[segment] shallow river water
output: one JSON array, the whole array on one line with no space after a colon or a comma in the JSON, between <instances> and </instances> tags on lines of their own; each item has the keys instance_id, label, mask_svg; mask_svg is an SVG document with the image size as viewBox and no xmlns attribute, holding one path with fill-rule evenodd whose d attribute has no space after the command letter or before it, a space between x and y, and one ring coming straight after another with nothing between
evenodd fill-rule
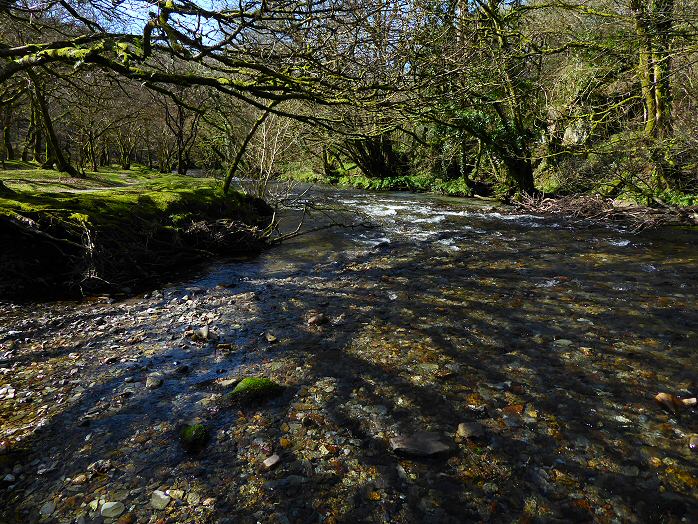
<instances>
[{"instance_id":1,"label":"shallow river water","mask_svg":"<svg viewBox=\"0 0 698 524\"><path fill-rule=\"evenodd\" d=\"M81 303L0 304L0 522L279 522L698 522L698 436L696 410L666 413L653 400L662 390L686 399L698 393L698 232L670 230L631 234L617 228L589 227L554 219L494 212L481 202L402 194L373 194L325 189L314 191L341 221L361 221L363 214L372 217L373 227L333 228L294 238L249 261L216 263L194 279L120 302L98 297ZM269 377L285 387L282 396L260 404L237 404L225 396L241 378ZM184 452L178 436L183 423L203 422L212 432L208 446L198 454ZM442 445L440 454L400 452L395 442L410 438ZM306 223L310 228L327 220L316 212ZM274 454L280 458L270 469L261 463Z\"/></svg>"}]
</instances>

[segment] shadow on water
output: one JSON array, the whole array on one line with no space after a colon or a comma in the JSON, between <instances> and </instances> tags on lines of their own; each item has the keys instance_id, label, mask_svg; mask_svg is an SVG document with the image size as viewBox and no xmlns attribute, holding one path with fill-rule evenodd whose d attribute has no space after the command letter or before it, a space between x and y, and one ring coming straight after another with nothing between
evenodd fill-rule
<instances>
[{"instance_id":1,"label":"shadow on water","mask_svg":"<svg viewBox=\"0 0 698 524\"><path fill-rule=\"evenodd\" d=\"M532 217L493 217L452 202L400 196L335 193L350 214L357 208L378 217L380 228L366 231L330 230L295 239L250 262L213 268L208 276L151 298L96 308L83 305L60 311L62 322L36 329L47 347L16 353L8 380L69 352L85 365L76 376L85 376L80 401L53 407L42 429L22 441L25 477L3 495L3 517L10 522L38 521L38 509L54 496L58 508L51 518L88 514L91 500L122 498L145 523L153 512L148 502L154 489L181 489L216 501L173 502L161 516L170 522L384 522L555 521L692 522L698 519L698 455L690 452L685 437L698 431L695 415L673 417L661 411L651 399L659 390L694 396L698 372L694 364L698 319L698 249L691 234L630 236L617 230L576 228ZM390 438L423 430L453 436L460 422L479 422L485 435L473 438L456 437L452 454L436 458L402 458L390 449ZM233 405L222 397L237 377L267 375L288 386L281 397L261 405ZM212 428L213 442L198 456L183 453L176 437L181 423L196 419ZM218 342L196 343L181 337L184 329L211 321ZM164 375L162 388L145 390L145 376L155 371ZM282 457L279 466L268 472L259 463L273 451ZM56 342L74 327L90 330L75 336L81 344ZM100 460L86 485L68 482ZM71 364L59 361L51 379L69 377ZM42 465L56 466L38 479L32 472ZM271 345L264 337L270 332L279 340ZM326 322L308 321L318 311ZM118 325L125 311L133 321ZM221 351L221 342L238 350Z\"/></svg>"}]
</instances>

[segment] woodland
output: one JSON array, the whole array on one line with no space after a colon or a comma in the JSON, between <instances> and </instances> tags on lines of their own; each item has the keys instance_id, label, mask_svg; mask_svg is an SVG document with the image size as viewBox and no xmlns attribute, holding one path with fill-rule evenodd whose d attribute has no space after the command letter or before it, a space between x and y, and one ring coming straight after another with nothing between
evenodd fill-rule
<instances>
[{"instance_id":1,"label":"woodland","mask_svg":"<svg viewBox=\"0 0 698 524\"><path fill-rule=\"evenodd\" d=\"M698 0L0 0L0 524L50 524L569 523L698 523Z\"/></svg>"},{"instance_id":2,"label":"woodland","mask_svg":"<svg viewBox=\"0 0 698 524\"><path fill-rule=\"evenodd\" d=\"M3 0L0 9L0 109L3 163L29 162L79 178L115 163L125 170L137 162L165 173L203 169L223 179L226 191L235 175L267 181L282 176L344 183L366 188L429 190L461 195L573 194L594 193L645 204L693 205L697 181L696 107L698 7L691 0L485 1L376 1L370 0L210 2L176 1L51 1L40 3ZM257 186L263 197L265 182Z\"/></svg>"}]
</instances>

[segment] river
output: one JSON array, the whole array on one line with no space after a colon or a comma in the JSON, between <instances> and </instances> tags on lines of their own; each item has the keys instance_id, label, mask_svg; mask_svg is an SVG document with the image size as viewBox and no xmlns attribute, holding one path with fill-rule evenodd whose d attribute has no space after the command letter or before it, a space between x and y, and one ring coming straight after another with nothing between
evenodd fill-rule
<instances>
[{"instance_id":1,"label":"river","mask_svg":"<svg viewBox=\"0 0 698 524\"><path fill-rule=\"evenodd\" d=\"M330 228L288 240L252 260L214 263L194 278L124 301L98 297L78 303L0 304L0 507L0 522L179 522L571 522L698 522L698 451L689 445L698 428L695 410L672 415L652 400L659 391L694 398L698 388L698 232L668 229L634 235L619 228L573 224L563 220L497 212L483 202L407 194L374 194L324 188L309 193L331 211L315 211L305 224L310 228L332 219L358 223L371 216L372 227ZM248 376L269 377L285 387L282 396L260 404L238 405L225 399L238 380ZM211 430L211 440L200 454L185 453L177 437L183 424L201 422ZM293 229L297 213L286 216L286 230ZM268 469L261 463L274 454L280 459ZM404 441L431 451L401 449Z\"/></svg>"}]
</instances>

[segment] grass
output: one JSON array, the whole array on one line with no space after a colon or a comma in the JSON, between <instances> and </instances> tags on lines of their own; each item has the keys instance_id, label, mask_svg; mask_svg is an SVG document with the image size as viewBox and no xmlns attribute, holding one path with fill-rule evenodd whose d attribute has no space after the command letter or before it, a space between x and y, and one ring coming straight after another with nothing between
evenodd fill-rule
<instances>
[{"instance_id":1,"label":"grass","mask_svg":"<svg viewBox=\"0 0 698 524\"><path fill-rule=\"evenodd\" d=\"M157 273L166 273L177 264L185 264L211 253L231 254L252 252L260 246L249 226L267 226L269 209L262 202L235 192L224 194L219 180L160 173L140 166L127 171L112 168L90 174L85 178L70 178L54 171L17 165L0 173L0 179L12 192L0 194L0 241L6 248L0 255L0 294L25 293L36 282L43 282L40 288L85 286L85 275L89 273L91 281L98 288L100 281L109 282L115 287L157 277ZM219 241L213 228L219 219L232 219L241 234ZM207 224L197 233L192 233L193 224Z\"/></svg>"},{"instance_id":2,"label":"grass","mask_svg":"<svg viewBox=\"0 0 698 524\"><path fill-rule=\"evenodd\" d=\"M211 178L196 178L171 174L162 174L144 167L139 166L127 171L111 168L95 173L88 173L87 179L71 178L54 171L42 169L12 169L0 172L0 178L14 193L0 196L0 214L42 215L47 214L68 217L77 213L89 222L132 221L137 218L172 216L179 219L183 216L202 214L208 217L222 217L232 211L238 210L243 204L243 197L237 193L223 194L218 181Z\"/></svg>"}]
</instances>

